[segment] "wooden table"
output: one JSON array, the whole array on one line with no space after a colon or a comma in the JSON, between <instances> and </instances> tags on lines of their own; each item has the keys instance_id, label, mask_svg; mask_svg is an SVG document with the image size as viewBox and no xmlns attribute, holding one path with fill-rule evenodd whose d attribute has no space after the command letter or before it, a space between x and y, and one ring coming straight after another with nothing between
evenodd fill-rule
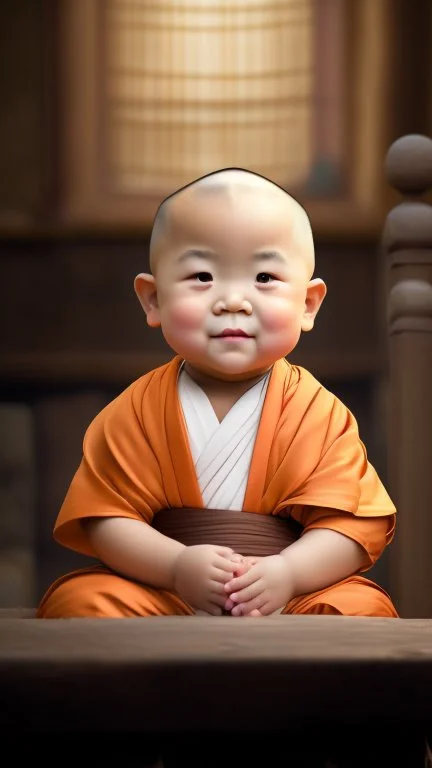
<instances>
[{"instance_id":1,"label":"wooden table","mask_svg":"<svg viewBox=\"0 0 432 768\"><path fill-rule=\"evenodd\" d=\"M302 616L286 617L279 616L260 619L177 617L114 620L102 619L38 620L31 618L1 618L0 623L0 728L3 735L14 732L23 736L37 733L62 734L136 734L141 736L200 739L203 735L220 743L226 735L251 734L257 745L281 738L290 741L336 733L356 740L356 750L374 734L401 749L427 731L432 721L432 620L416 620Z\"/></svg>"}]
</instances>

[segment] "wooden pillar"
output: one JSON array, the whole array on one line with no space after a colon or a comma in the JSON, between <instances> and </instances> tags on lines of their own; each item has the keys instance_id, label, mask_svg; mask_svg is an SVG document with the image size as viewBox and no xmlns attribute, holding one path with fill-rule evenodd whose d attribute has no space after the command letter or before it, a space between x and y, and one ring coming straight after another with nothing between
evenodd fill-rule
<instances>
[{"instance_id":1,"label":"wooden pillar","mask_svg":"<svg viewBox=\"0 0 432 768\"><path fill-rule=\"evenodd\" d=\"M389 489L398 509L397 533L390 551L390 590L402 618L432 618L432 206L421 197L432 187L432 140L426 136L410 135L398 139L390 148L385 162L388 182L405 197L389 212L385 223L383 240L388 272L389 391L388 430Z\"/></svg>"}]
</instances>

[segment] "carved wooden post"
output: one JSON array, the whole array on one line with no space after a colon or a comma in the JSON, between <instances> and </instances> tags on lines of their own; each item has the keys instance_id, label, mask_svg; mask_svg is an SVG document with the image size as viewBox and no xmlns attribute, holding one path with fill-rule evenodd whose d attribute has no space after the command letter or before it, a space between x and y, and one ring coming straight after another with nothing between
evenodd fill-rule
<instances>
[{"instance_id":1,"label":"carved wooden post","mask_svg":"<svg viewBox=\"0 0 432 768\"><path fill-rule=\"evenodd\" d=\"M388 324L389 336L389 490L398 508L397 531L393 545L389 551L391 592L402 618L432 618L432 206L420 198L432 185L432 139L418 135L408 135L399 139L390 147L386 160L386 171L388 182L405 196L405 200L391 210L385 222L383 242L387 260L389 280Z\"/></svg>"}]
</instances>

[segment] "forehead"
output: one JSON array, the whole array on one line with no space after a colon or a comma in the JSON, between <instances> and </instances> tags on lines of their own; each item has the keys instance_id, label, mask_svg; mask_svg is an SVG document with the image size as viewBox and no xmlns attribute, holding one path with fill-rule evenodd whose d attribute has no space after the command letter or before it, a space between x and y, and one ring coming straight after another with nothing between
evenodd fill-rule
<instances>
[{"instance_id":1,"label":"forehead","mask_svg":"<svg viewBox=\"0 0 432 768\"><path fill-rule=\"evenodd\" d=\"M228 240L232 244L251 241L285 238L289 240L296 222L296 215L289 203L289 198L282 191L262 188L258 186L241 186L233 188L206 188L184 192L171 202L167 224L170 243L197 239L203 242Z\"/></svg>"}]
</instances>

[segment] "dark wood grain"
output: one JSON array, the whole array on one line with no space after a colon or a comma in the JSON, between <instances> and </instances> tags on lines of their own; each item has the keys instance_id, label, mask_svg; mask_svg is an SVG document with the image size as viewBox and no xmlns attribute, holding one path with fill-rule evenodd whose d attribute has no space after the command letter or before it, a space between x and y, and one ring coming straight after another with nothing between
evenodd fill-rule
<instances>
[{"instance_id":1,"label":"dark wood grain","mask_svg":"<svg viewBox=\"0 0 432 768\"><path fill-rule=\"evenodd\" d=\"M260 620L231 618L167 617L147 619L104 620L94 619L50 620L5 618L0 621L0 709L3 728L19 723L22 732L41 728L87 730L100 728L117 731L227 731L249 727L253 721L262 730L278 730L285 726L300 727L315 717L322 724L337 717L340 723L362 722L379 717L394 723L403 718L406 724L429 718L432 712L432 621L335 617L277 617ZM241 691L241 708L236 694Z\"/></svg>"}]
</instances>

